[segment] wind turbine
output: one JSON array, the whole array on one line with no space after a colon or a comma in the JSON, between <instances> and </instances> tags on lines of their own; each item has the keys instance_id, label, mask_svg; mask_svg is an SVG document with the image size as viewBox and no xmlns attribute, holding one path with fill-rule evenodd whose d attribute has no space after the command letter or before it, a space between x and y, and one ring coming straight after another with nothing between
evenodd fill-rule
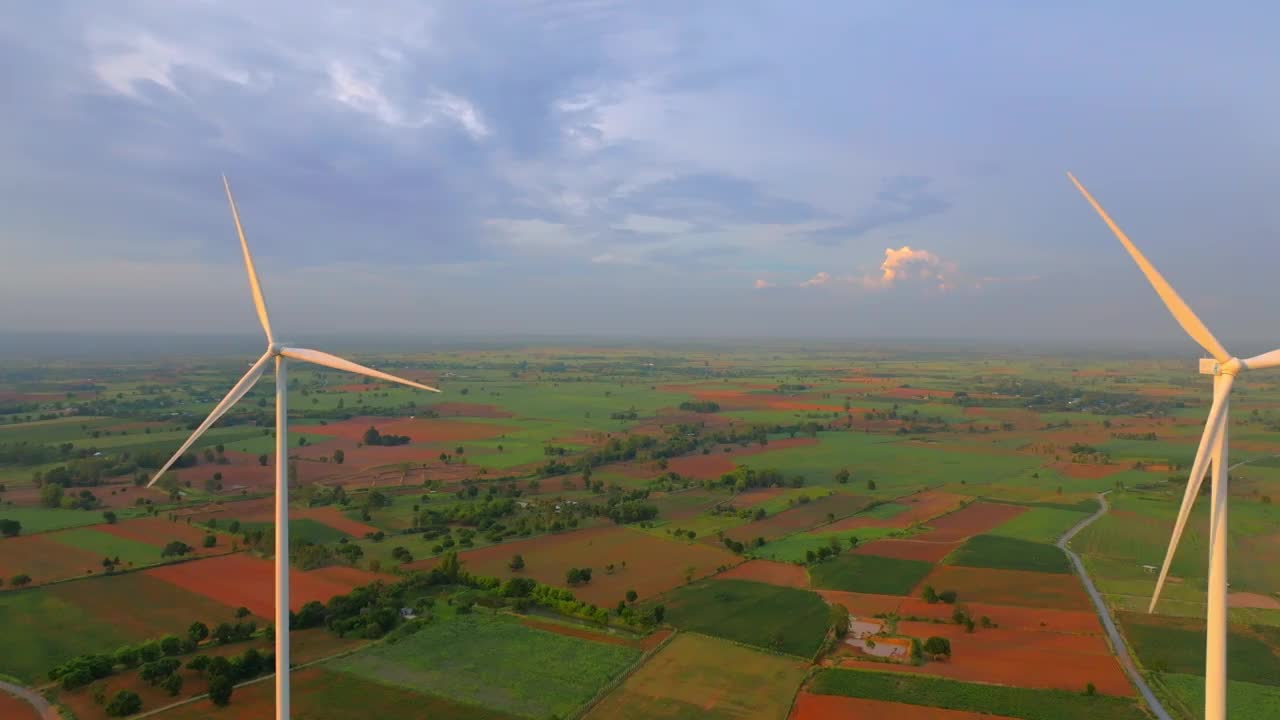
<instances>
[{"instance_id":1,"label":"wind turbine","mask_svg":"<svg viewBox=\"0 0 1280 720\"><path fill-rule=\"evenodd\" d=\"M1205 689L1205 719L1226 720L1227 656L1227 627L1228 415L1229 397L1236 378L1243 371L1264 369L1280 365L1280 349L1243 360L1230 354L1075 177L1069 172L1069 178L1124 246L1184 331L1213 357L1200 360L1200 373L1214 376L1213 399L1165 558L1148 611L1154 612L1179 542L1210 462L1213 470L1210 527Z\"/></svg>"},{"instance_id":2,"label":"wind turbine","mask_svg":"<svg viewBox=\"0 0 1280 720\"><path fill-rule=\"evenodd\" d=\"M287 720L290 716L289 673L289 588L287 455L288 451L287 396L287 359L298 360L433 392L441 392L434 388L372 369L321 351L287 346L278 341L272 331L262 291L227 178L223 175L224 186L241 247L255 308L267 340L267 349L147 485L151 487L204 433L253 387L274 359L276 386L275 528L275 680L277 720Z\"/></svg>"}]
</instances>

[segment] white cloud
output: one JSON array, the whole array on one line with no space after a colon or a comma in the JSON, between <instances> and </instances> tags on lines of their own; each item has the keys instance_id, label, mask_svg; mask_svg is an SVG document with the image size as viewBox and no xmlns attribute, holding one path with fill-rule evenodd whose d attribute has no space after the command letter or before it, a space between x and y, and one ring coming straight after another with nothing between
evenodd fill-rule
<instances>
[{"instance_id":1,"label":"white cloud","mask_svg":"<svg viewBox=\"0 0 1280 720\"><path fill-rule=\"evenodd\" d=\"M473 104L463 97L436 89L426 98L415 102L395 101L383 90L381 74L373 71L360 72L345 62L335 61L329 65L328 74L330 82L329 94L332 99L352 109L373 116L386 125L402 128L416 129L447 121L457 125L476 141L490 135L490 130ZM411 110L405 106L417 104L417 110Z\"/></svg>"},{"instance_id":2,"label":"white cloud","mask_svg":"<svg viewBox=\"0 0 1280 720\"><path fill-rule=\"evenodd\" d=\"M771 282L764 279L756 279L754 283L754 289L765 289L769 288L776 287L776 283Z\"/></svg>"},{"instance_id":3,"label":"white cloud","mask_svg":"<svg viewBox=\"0 0 1280 720\"><path fill-rule=\"evenodd\" d=\"M800 282L800 287L816 287L826 285L832 281L832 277L828 272L820 271L811 278L801 283Z\"/></svg>"}]
</instances>

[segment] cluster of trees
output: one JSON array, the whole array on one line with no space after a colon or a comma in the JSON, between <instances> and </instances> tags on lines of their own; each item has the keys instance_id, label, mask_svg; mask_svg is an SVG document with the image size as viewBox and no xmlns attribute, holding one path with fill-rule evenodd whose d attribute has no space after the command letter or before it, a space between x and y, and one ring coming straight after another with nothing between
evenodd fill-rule
<instances>
[{"instance_id":1,"label":"cluster of trees","mask_svg":"<svg viewBox=\"0 0 1280 720\"><path fill-rule=\"evenodd\" d=\"M566 572L566 583L573 586L590 583L592 576L592 568L581 568L571 567Z\"/></svg>"},{"instance_id":2,"label":"cluster of trees","mask_svg":"<svg viewBox=\"0 0 1280 720\"><path fill-rule=\"evenodd\" d=\"M766 544L766 542L763 537L758 537L748 543L741 542L727 536L720 538L723 545L732 552L739 554L743 554L749 549L759 548Z\"/></svg>"},{"instance_id":3,"label":"cluster of trees","mask_svg":"<svg viewBox=\"0 0 1280 720\"><path fill-rule=\"evenodd\" d=\"M922 597L928 604L934 604L941 602L948 604L954 604L957 599L957 593L952 590L946 590L940 593L936 592L932 585L926 585L922 592Z\"/></svg>"},{"instance_id":4,"label":"cluster of trees","mask_svg":"<svg viewBox=\"0 0 1280 720\"><path fill-rule=\"evenodd\" d=\"M799 488L805 486L805 478L799 475L793 476L789 481L780 470L769 468L758 470L745 465L740 465L730 472L722 474L718 481L708 481L708 485L731 489L735 492L743 492L749 489L771 487L775 486Z\"/></svg>"},{"instance_id":5,"label":"cluster of trees","mask_svg":"<svg viewBox=\"0 0 1280 720\"><path fill-rule=\"evenodd\" d=\"M0 536L7 537L15 537L20 534L22 527L20 521L7 519L0 519Z\"/></svg>"},{"instance_id":6,"label":"cluster of trees","mask_svg":"<svg viewBox=\"0 0 1280 720\"><path fill-rule=\"evenodd\" d=\"M380 433L375 427L371 426L363 435L363 444L369 446L391 446L404 445L410 443L411 439L407 436Z\"/></svg>"},{"instance_id":7,"label":"cluster of trees","mask_svg":"<svg viewBox=\"0 0 1280 720\"><path fill-rule=\"evenodd\" d=\"M842 552L843 548L842 544L839 539L835 537L830 537L827 544L815 549L806 550L805 557L805 562L810 565L821 562L837 556ZM859 541L857 537L851 536L847 540L850 548L856 548Z\"/></svg>"},{"instance_id":8,"label":"cluster of trees","mask_svg":"<svg viewBox=\"0 0 1280 720\"><path fill-rule=\"evenodd\" d=\"M679 405L679 410L701 413L716 413L721 409L717 402L709 401L686 401Z\"/></svg>"}]
</instances>

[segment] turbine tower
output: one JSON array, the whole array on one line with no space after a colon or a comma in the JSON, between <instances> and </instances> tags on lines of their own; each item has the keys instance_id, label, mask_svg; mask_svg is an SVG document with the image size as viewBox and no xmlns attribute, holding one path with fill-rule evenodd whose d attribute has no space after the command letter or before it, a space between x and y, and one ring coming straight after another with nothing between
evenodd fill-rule
<instances>
[{"instance_id":1,"label":"turbine tower","mask_svg":"<svg viewBox=\"0 0 1280 720\"><path fill-rule=\"evenodd\" d=\"M289 586L287 457L288 447L287 394L287 359L298 360L433 392L441 392L437 389L378 371L320 351L287 346L278 341L272 330L262 291L227 178L223 176L223 183L240 243L255 308L267 340L267 351L257 360L146 486L151 487L202 435L252 388L274 360L276 393L275 520L275 662L276 720L287 720L290 716L289 674Z\"/></svg>"},{"instance_id":2,"label":"turbine tower","mask_svg":"<svg viewBox=\"0 0 1280 720\"><path fill-rule=\"evenodd\" d=\"M1205 689L1205 720L1226 720L1227 644L1228 450L1228 415L1229 397L1236 378L1243 371L1264 369L1280 365L1280 349L1243 360L1228 353L1153 265L1149 262L1077 179L1069 172L1069 178L1124 246L1183 330L1213 357L1200 360L1200 373L1214 376L1213 400L1148 612L1154 612L1178 545L1208 467L1212 461L1212 494L1211 498Z\"/></svg>"}]
</instances>

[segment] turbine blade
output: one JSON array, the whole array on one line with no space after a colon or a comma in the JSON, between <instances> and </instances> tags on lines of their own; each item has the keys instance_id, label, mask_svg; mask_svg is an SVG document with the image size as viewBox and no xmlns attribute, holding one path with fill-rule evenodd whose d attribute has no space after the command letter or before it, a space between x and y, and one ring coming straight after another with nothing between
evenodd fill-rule
<instances>
[{"instance_id":1,"label":"turbine blade","mask_svg":"<svg viewBox=\"0 0 1280 720\"><path fill-rule=\"evenodd\" d=\"M222 178L241 246L255 308L261 324L267 337L268 343L273 343L274 339L261 287L242 227L237 208L225 174Z\"/></svg>"},{"instance_id":2,"label":"turbine blade","mask_svg":"<svg viewBox=\"0 0 1280 720\"><path fill-rule=\"evenodd\" d=\"M401 384L420 389L439 393L439 389L421 384L376 370L321 351L306 349L287 347L281 349L281 353L286 357L387 381Z\"/></svg>"},{"instance_id":3,"label":"turbine blade","mask_svg":"<svg viewBox=\"0 0 1280 720\"><path fill-rule=\"evenodd\" d=\"M1178 545L1208 467L1211 448L1227 422L1224 411L1234 380L1233 375L1223 375L1224 379L1215 395L1198 448L1176 522L1149 608L1149 612L1154 612Z\"/></svg>"},{"instance_id":4,"label":"turbine blade","mask_svg":"<svg viewBox=\"0 0 1280 720\"><path fill-rule=\"evenodd\" d=\"M263 355L232 388L213 410L210 414L177 451L153 477L148 483L147 487L154 485L158 480L191 446L196 440L250 390L266 369L272 357L270 352Z\"/></svg>"},{"instance_id":5,"label":"turbine blade","mask_svg":"<svg viewBox=\"0 0 1280 720\"><path fill-rule=\"evenodd\" d=\"M1071 173L1067 173L1069 178L1120 241L1161 298L1164 303L1184 331L1213 357L1221 363L1225 363L1230 359L1230 355L1160 273L1137 248L1081 183Z\"/></svg>"},{"instance_id":6,"label":"turbine blade","mask_svg":"<svg viewBox=\"0 0 1280 720\"><path fill-rule=\"evenodd\" d=\"M1273 367L1280 365L1280 348L1270 352L1255 356L1244 361L1244 365L1249 369L1263 369Z\"/></svg>"}]
</instances>

